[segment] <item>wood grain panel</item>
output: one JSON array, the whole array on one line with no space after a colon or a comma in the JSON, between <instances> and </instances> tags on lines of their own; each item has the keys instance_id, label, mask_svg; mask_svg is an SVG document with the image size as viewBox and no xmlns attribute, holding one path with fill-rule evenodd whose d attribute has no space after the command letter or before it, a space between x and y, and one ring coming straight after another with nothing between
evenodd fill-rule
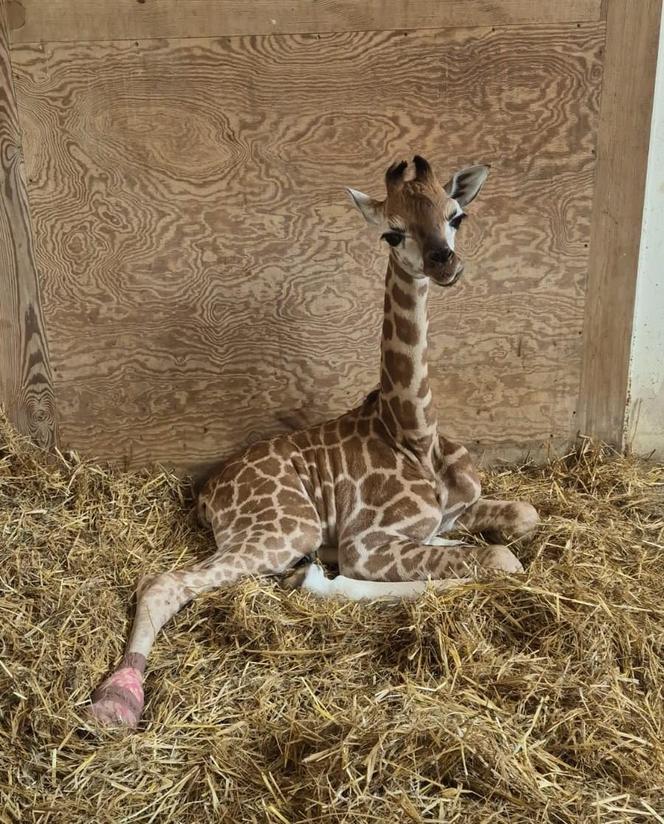
<instances>
[{"instance_id":1,"label":"wood grain panel","mask_svg":"<svg viewBox=\"0 0 664 824\"><path fill-rule=\"evenodd\" d=\"M435 291L432 303L432 371L443 423L454 434L483 445L536 443L570 433L578 388L603 34L602 25L340 34L18 47L13 54L28 154L29 183L64 439L87 452L139 462L155 459L181 466L200 465L258 436L281 429L295 413L312 421L344 411L376 383L385 252L345 201L344 184L380 194L385 166L394 158L420 151L445 171L479 160L493 164L492 176L463 237L469 272L459 289Z\"/></svg>"},{"instance_id":2,"label":"wood grain panel","mask_svg":"<svg viewBox=\"0 0 664 824\"><path fill-rule=\"evenodd\" d=\"M628 385L630 351L650 130L662 0L642 0L636 13L632 0L608 0L606 64L598 137L598 161L588 291L594 299L587 301L584 331L584 356L579 405L580 426L584 432L619 446L623 444Z\"/></svg>"},{"instance_id":3,"label":"wood grain panel","mask_svg":"<svg viewBox=\"0 0 664 824\"><path fill-rule=\"evenodd\" d=\"M8 415L20 430L32 436L38 444L48 448L55 443L56 435L55 407L40 302L29 209L24 177L21 143L9 52L5 0L0 0L0 180L2 187L0 194L0 403L5 406Z\"/></svg>"},{"instance_id":4,"label":"wood grain panel","mask_svg":"<svg viewBox=\"0 0 664 824\"><path fill-rule=\"evenodd\" d=\"M317 33L521 24L598 21L602 13L602 0L558 0L554 3L522 0L360 0L237 0L86 0L14 0L15 27L11 42L64 41L235 36L248 34Z\"/></svg>"}]
</instances>

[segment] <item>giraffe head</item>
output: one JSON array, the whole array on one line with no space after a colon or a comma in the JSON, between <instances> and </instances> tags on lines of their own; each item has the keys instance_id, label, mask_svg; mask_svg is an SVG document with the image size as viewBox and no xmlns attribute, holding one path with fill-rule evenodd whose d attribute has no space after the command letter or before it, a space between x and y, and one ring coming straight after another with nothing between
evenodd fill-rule
<instances>
[{"instance_id":1,"label":"giraffe head","mask_svg":"<svg viewBox=\"0 0 664 824\"><path fill-rule=\"evenodd\" d=\"M458 172L444 185L439 183L429 163L423 157L415 156L413 160L415 175L406 180L407 161L397 162L388 168L385 178L387 193L385 200L377 200L354 189L347 189L350 198L369 224L380 228L382 238L391 248L391 253L405 272L415 278L427 277L442 286L449 286L455 283L463 273L464 265L455 251L456 233L466 215L465 208L478 194L488 175L489 166L479 165L465 168Z\"/></svg>"}]
</instances>

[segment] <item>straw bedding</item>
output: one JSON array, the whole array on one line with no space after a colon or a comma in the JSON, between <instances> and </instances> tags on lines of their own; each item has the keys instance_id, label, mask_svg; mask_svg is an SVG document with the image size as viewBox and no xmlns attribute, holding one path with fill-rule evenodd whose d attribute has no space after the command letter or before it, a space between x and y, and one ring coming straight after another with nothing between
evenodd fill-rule
<instances>
[{"instance_id":1,"label":"straw bedding","mask_svg":"<svg viewBox=\"0 0 664 824\"><path fill-rule=\"evenodd\" d=\"M492 494L530 499L545 517L542 529L518 551L528 571L518 579L493 579L397 605L324 602L255 580L200 598L162 631L149 664L143 728L137 733L92 731L80 718L91 691L120 658L129 627L133 589L141 574L177 566L208 553L211 537L195 523L186 486L168 474L123 474L66 456L49 463L1 421L0 428L0 821L7 822L315 822L664 822L664 467L612 455L586 443L574 454L545 466L493 471L485 480Z\"/></svg>"}]
</instances>

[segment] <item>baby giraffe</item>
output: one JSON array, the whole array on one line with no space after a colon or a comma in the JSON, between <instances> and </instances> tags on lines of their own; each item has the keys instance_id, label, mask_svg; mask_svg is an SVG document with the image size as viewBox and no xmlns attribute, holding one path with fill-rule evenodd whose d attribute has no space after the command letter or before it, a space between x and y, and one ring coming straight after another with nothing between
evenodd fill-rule
<instances>
[{"instance_id":1,"label":"baby giraffe","mask_svg":"<svg viewBox=\"0 0 664 824\"><path fill-rule=\"evenodd\" d=\"M358 407L330 422L253 444L209 478L198 497L199 514L213 529L217 550L200 564L144 579L139 586L135 619L127 651L119 669L98 688L89 711L98 722L136 727L143 707L143 673L156 636L165 623L197 594L235 582L242 577L283 575L302 559L320 550L334 557L342 577L370 582L406 582L471 577L480 571L495 570L511 573L523 570L518 560L505 545L452 544L440 537L458 526L471 532L492 531L512 539L529 533L539 521L536 510L526 502L501 502L480 498L480 483L467 450L439 433L427 362L427 298L430 284L449 288L461 277L464 267L455 250L455 238L469 204L481 190L489 169L479 165L459 171L443 187L424 158L414 157L414 176L407 180L407 161L390 166L386 174L386 198L379 201L350 188L348 195L370 225L376 227L389 248L382 333L380 385Z\"/></svg>"}]
</instances>

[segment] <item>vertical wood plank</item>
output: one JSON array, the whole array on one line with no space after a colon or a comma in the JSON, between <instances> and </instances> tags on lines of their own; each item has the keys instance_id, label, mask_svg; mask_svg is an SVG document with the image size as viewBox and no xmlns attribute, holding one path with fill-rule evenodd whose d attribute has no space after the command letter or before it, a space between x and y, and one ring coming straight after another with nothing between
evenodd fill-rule
<instances>
[{"instance_id":1,"label":"vertical wood plank","mask_svg":"<svg viewBox=\"0 0 664 824\"><path fill-rule=\"evenodd\" d=\"M38 274L35 262L29 207L24 175L20 133L9 51L6 0L0 0L0 298L0 399L10 418L20 430L28 434L41 446L52 447L56 440L56 420L53 387L39 294Z\"/></svg>"},{"instance_id":2,"label":"vertical wood plank","mask_svg":"<svg viewBox=\"0 0 664 824\"><path fill-rule=\"evenodd\" d=\"M605 68L597 145L598 157L584 330L583 362L579 401L579 425L582 432L622 447L627 393L631 336L648 152L662 0L608 0Z\"/></svg>"}]
</instances>

